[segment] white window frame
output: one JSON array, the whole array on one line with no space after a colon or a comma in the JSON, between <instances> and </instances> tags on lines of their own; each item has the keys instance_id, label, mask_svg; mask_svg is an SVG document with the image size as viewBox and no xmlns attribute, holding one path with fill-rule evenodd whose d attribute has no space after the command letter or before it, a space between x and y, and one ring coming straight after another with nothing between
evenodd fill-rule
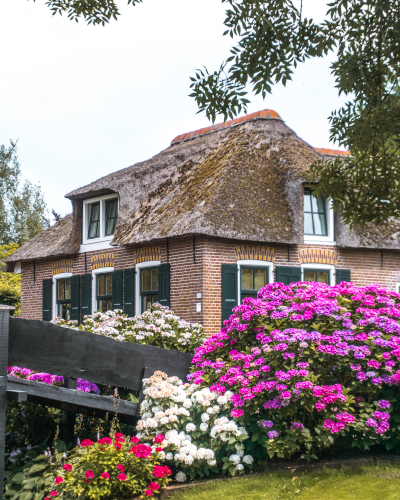
<instances>
[{"instance_id":1,"label":"white window frame","mask_svg":"<svg viewBox=\"0 0 400 500\"><path fill-rule=\"evenodd\" d=\"M272 262L260 260L237 260L238 278L238 304L241 304L241 277L240 268L241 266L258 267L266 267L268 270L268 283L274 283L274 275L273 271L274 267L274 263Z\"/></svg>"},{"instance_id":2,"label":"white window frame","mask_svg":"<svg viewBox=\"0 0 400 500\"><path fill-rule=\"evenodd\" d=\"M58 316L57 303L57 281L61 279L64 279L69 278L73 276L73 273L62 273L54 275L53 276L53 284L52 305L52 319L54 319Z\"/></svg>"},{"instance_id":3,"label":"white window frame","mask_svg":"<svg viewBox=\"0 0 400 500\"><path fill-rule=\"evenodd\" d=\"M151 267L156 267L161 265L161 261L159 260L156 260L152 261L148 261L140 263L135 264L136 277L135 310L135 314L137 315L142 314L141 307L140 283L140 270L144 268Z\"/></svg>"},{"instance_id":4,"label":"white window frame","mask_svg":"<svg viewBox=\"0 0 400 500\"><path fill-rule=\"evenodd\" d=\"M396 289L396 293L400 293L400 283L398 282L396 282L395 285Z\"/></svg>"},{"instance_id":5,"label":"white window frame","mask_svg":"<svg viewBox=\"0 0 400 500\"><path fill-rule=\"evenodd\" d=\"M100 268L92 270L92 314L93 314L98 310L97 305L97 275L109 273L114 271L114 267L103 267L105 268Z\"/></svg>"},{"instance_id":6,"label":"white window frame","mask_svg":"<svg viewBox=\"0 0 400 500\"><path fill-rule=\"evenodd\" d=\"M308 235L304 234L304 222L303 225L304 243L315 243L333 245L337 243L334 240L334 212L331 200L325 200L326 221L327 225L327 236L313 235ZM304 188L313 188L313 186L305 185L303 187L303 200L304 198ZM303 218L304 216L304 204L303 206Z\"/></svg>"},{"instance_id":7,"label":"white window frame","mask_svg":"<svg viewBox=\"0 0 400 500\"><path fill-rule=\"evenodd\" d=\"M335 266L333 265L319 264L308 263L306 264L302 264L301 267L302 271L302 275L301 276L303 282L304 280L304 270L311 269L319 270L324 271L328 271L330 274L330 284L332 287L335 283L336 274L335 271Z\"/></svg>"},{"instance_id":8,"label":"white window frame","mask_svg":"<svg viewBox=\"0 0 400 500\"><path fill-rule=\"evenodd\" d=\"M117 209L119 213L119 199L117 194L111 194L99 197L83 200L82 234L82 242L80 251L90 251L102 249L110 247L109 242L113 239L114 235L105 236L105 220L106 200L117 199ZM88 232L90 213L90 206L95 202L100 202L100 237L88 239Z\"/></svg>"}]
</instances>

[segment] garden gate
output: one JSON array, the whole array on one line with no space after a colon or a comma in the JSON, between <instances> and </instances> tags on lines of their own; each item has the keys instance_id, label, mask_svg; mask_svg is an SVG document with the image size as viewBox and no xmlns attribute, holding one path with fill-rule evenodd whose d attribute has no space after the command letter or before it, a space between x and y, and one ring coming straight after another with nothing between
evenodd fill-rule
<instances>
[{"instance_id":1,"label":"garden gate","mask_svg":"<svg viewBox=\"0 0 400 500\"><path fill-rule=\"evenodd\" d=\"M63 421L65 432L71 436L76 413L104 418L107 414L112 415L117 412L122 422L136 421L140 415L139 411L140 403L143 398L142 387L142 379L150 376L158 369L172 376L177 376L185 381L193 355L177 351L119 341L91 333L68 329L47 322L9 317L10 306L0 306L0 494L2 499L4 468L6 413L6 400L26 401L62 409L64 413ZM139 391L139 404L106 396L95 395L76 390L78 377L99 384L126 388ZM7 376L7 366L18 366L65 377L64 388Z\"/></svg>"}]
</instances>

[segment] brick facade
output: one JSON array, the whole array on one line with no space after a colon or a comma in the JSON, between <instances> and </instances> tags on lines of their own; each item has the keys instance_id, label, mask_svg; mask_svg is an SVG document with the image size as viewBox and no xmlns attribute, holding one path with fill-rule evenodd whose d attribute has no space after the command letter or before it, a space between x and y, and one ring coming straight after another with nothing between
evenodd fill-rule
<instances>
[{"instance_id":1,"label":"brick facade","mask_svg":"<svg viewBox=\"0 0 400 500\"><path fill-rule=\"evenodd\" d=\"M236 247L245 243L238 241L202 236L186 236L162 241L153 244L160 248L159 258L162 263L170 262L170 306L178 316L188 321L202 323L207 334L212 334L218 331L221 325L221 263L237 263ZM388 250L352 249L344 249L333 246L267 244L270 248L274 249L274 281L275 279L275 266L301 266L300 250L312 248L337 252L337 269L350 269L351 279L357 286L378 283L392 290L396 290L396 283L400 283L400 251ZM52 278L52 273L59 258L22 262L22 317L29 319L42 319L42 280ZM114 270L134 268L136 253L143 246L125 246L107 250L86 253L86 269L84 253L67 256L72 262L74 276L91 272L91 262L94 255L98 256L107 252L113 254ZM195 304L201 304L201 312L197 312ZM336 276L332 276L333 283Z\"/></svg>"}]
</instances>

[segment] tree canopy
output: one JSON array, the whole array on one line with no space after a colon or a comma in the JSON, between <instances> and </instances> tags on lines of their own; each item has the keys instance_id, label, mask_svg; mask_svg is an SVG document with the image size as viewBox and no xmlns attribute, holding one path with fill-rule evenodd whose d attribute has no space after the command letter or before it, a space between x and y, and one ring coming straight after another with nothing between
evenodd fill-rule
<instances>
[{"instance_id":1,"label":"tree canopy","mask_svg":"<svg viewBox=\"0 0 400 500\"><path fill-rule=\"evenodd\" d=\"M27 180L22 181L20 167L17 154L17 144L11 141L9 146L0 145L0 245L6 245L14 243L20 246L34 236L42 231L44 227L47 209L40 186L36 186Z\"/></svg>"},{"instance_id":2,"label":"tree canopy","mask_svg":"<svg viewBox=\"0 0 400 500\"><path fill-rule=\"evenodd\" d=\"M235 40L230 53L217 70L199 69L191 79L191 94L200 109L213 122L220 113L227 119L247 110L249 93L261 94L265 98L275 83L290 81L298 64L311 57L323 57L332 51L336 58L331 68L339 94L348 95L348 101L341 109L333 110L330 118L330 139L351 152L347 159L340 157L328 164L320 162L311 168L309 180L319 182L318 192L333 200L334 207L341 212L345 222L360 225L373 221L378 224L387 224L391 216L400 216L400 101L399 97L400 53L400 4L398 0L333 0L328 5L325 18L320 24L303 16L303 0L221 0L226 5L225 34ZM47 4L54 14L66 12L70 19L84 18L88 23L103 25L120 14L114 0L48 0ZM135 5L143 0L128 0L128 4Z\"/></svg>"}]
</instances>

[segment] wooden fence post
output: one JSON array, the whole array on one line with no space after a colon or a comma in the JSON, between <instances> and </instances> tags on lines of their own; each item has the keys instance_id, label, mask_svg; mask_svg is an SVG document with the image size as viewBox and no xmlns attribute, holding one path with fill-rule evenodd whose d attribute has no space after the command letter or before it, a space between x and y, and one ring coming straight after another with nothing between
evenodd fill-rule
<instances>
[{"instance_id":1,"label":"wooden fence post","mask_svg":"<svg viewBox=\"0 0 400 500\"><path fill-rule=\"evenodd\" d=\"M6 420L7 383L8 346L9 328L9 311L14 309L14 307L0 305L0 498L3 498L4 476L5 458L5 442Z\"/></svg>"}]
</instances>

